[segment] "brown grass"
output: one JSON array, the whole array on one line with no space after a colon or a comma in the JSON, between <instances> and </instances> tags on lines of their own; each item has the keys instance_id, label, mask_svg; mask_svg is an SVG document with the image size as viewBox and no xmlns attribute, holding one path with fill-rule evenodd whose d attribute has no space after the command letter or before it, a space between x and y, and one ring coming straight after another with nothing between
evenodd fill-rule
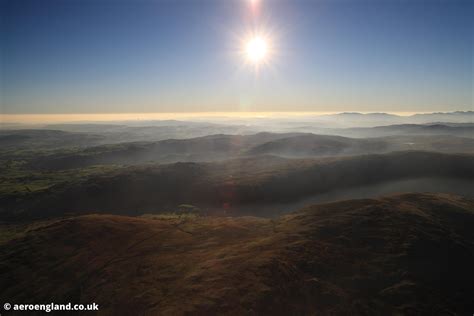
<instances>
[{"instance_id":1,"label":"brown grass","mask_svg":"<svg viewBox=\"0 0 474 316\"><path fill-rule=\"evenodd\" d=\"M267 315L310 314L334 315L357 314L431 314L472 312L473 280L471 268L474 264L474 234L470 228L474 223L474 202L459 197L444 195L407 194L372 200L357 200L312 206L275 220L251 217L229 218L222 217L166 218L139 218L105 215L90 215L55 221L28 231L24 235L7 240L0 250L1 300L13 303L75 302L100 304L100 315L174 315L197 314Z\"/></svg>"}]
</instances>

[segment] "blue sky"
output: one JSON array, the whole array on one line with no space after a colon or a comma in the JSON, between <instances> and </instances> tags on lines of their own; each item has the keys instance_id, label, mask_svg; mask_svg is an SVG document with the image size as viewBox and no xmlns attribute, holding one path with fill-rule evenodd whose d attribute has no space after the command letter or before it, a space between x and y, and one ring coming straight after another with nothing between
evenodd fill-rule
<instances>
[{"instance_id":1,"label":"blue sky","mask_svg":"<svg viewBox=\"0 0 474 316\"><path fill-rule=\"evenodd\" d=\"M1 113L82 113L240 111L360 111L415 112L465 110L473 110L473 1L424 1L260 0L259 14L252 14L250 0L121 0L1 1L1 31L0 35L1 63ZM257 72L246 64L239 54L245 34L256 27L271 34L275 55Z\"/></svg>"}]
</instances>

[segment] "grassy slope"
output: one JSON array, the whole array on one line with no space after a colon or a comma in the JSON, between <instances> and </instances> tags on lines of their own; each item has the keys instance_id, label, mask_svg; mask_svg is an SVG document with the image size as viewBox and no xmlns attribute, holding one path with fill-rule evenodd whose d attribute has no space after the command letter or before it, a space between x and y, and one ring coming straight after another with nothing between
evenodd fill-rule
<instances>
[{"instance_id":1,"label":"grassy slope","mask_svg":"<svg viewBox=\"0 0 474 316\"><path fill-rule=\"evenodd\" d=\"M158 219L125 217L105 215L91 215L66 219L43 225L16 238L12 237L0 247L1 300L12 302L48 302L52 301L99 302L102 314L141 314L146 311L152 314L180 315L189 313L206 315L213 314L323 314L411 314L472 313L474 249L474 201L447 195L422 195L408 194L371 200L357 200L312 206L275 220L246 217L240 218L166 218Z\"/></svg>"}]
</instances>

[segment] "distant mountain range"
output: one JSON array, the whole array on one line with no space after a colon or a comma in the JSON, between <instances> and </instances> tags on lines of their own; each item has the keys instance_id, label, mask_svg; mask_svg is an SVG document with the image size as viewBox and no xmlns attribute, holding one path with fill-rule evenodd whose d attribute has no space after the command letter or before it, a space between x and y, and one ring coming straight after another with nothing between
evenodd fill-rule
<instances>
[{"instance_id":1,"label":"distant mountain range","mask_svg":"<svg viewBox=\"0 0 474 316\"><path fill-rule=\"evenodd\" d=\"M418 113L406 116L402 116L400 115L381 112L366 113L354 112L344 112L335 114L323 115L324 116L338 116L357 117L361 117L384 118L391 118L410 117L414 117L416 118L421 117L425 118L432 117L467 117L474 118L474 111L455 111L453 112L442 112L422 113Z\"/></svg>"},{"instance_id":2,"label":"distant mountain range","mask_svg":"<svg viewBox=\"0 0 474 316\"><path fill-rule=\"evenodd\" d=\"M315 117L315 120L329 121L335 124L344 125L347 127L370 127L379 125L398 124L422 124L443 122L448 123L474 123L474 111L457 111L455 112L441 112L417 114L406 116L384 113L369 113L345 112L337 114L328 115L324 115L320 117Z\"/></svg>"}]
</instances>

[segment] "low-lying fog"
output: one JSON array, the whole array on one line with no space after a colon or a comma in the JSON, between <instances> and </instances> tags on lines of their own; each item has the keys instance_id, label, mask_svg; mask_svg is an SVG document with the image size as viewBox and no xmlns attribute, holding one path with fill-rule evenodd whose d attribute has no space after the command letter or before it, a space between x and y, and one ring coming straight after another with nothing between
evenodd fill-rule
<instances>
[{"instance_id":1,"label":"low-lying fog","mask_svg":"<svg viewBox=\"0 0 474 316\"><path fill-rule=\"evenodd\" d=\"M267 217L273 217L298 210L305 206L320 203L333 202L338 200L368 198L375 198L384 195L403 193L448 193L460 195L470 198L474 198L474 192L472 189L474 186L474 179L438 178L420 178L416 179L408 179L388 182L346 189L337 190L303 199L297 202L280 204L251 205L232 208L234 212L239 213L239 215L255 215Z\"/></svg>"}]
</instances>

